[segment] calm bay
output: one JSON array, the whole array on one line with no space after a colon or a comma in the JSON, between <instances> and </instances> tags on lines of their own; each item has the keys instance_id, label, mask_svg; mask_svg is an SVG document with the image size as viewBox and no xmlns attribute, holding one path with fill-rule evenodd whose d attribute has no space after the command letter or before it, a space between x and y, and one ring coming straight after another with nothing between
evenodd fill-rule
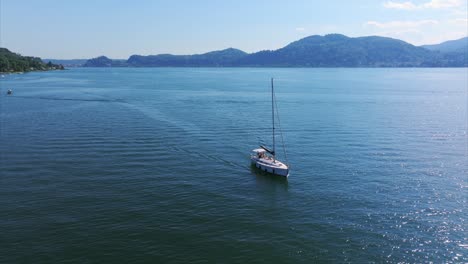
<instances>
[{"instance_id":1,"label":"calm bay","mask_svg":"<svg viewBox=\"0 0 468 264\"><path fill-rule=\"evenodd\" d=\"M325 263L329 262L452 263L468 262L468 244L466 216L468 179L467 102L468 69L391 68L365 69L325 68L321 69L245 68L74 68L66 71L38 72L0 77L0 258L1 263L53 263L63 261L82 263L118 262L203 263ZM249 152L260 144L271 144L271 132L269 78L275 77L276 95L291 173L288 181L257 173L250 165ZM13 95L6 95L7 89L13 89Z\"/></svg>"}]
</instances>

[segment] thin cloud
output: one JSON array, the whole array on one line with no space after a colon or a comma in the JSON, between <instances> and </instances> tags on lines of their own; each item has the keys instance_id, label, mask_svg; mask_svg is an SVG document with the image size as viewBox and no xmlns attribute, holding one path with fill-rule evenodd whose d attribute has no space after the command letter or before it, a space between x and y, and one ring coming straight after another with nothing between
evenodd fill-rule
<instances>
[{"instance_id":1,"label":"thin cloud","mask_svg":"<svg viewBox=\"0 0 468 264\"><path fill-rule=\"evenodd\" d=\"M296 30L294 31L303 32L306 30L304 27L298 27L294 29Z\"/></svg>"},{"instance_id":2,"label":"thin cloud","mask_svg":"<svg viewBox=\"0 0 468 264\"><path fill-rule=\"evenodd\" d=\"M467 19L463 18L454 18L450 20L419 20L397 21L366 21L363 25L370 34L404 40L415 45L438 43L449 40L458 39L467 35Z\"/></svg>"},{"instance_id":3,"label":"thin cloud","mask_svg":"<svg viewBox=\"0 0 468 264\"><path fill-rule=\"evenodd\" d=\"M431 8L435 9L444 8L449 8L462 6L462 5L464 1L462 0L433 0L429 2L422 5L425 8Z\"/></svg>"},{"instance_id":4,"label":"thin cloud","mask_svg":"<svg viewBox=\"0 0 468 264\"><path fill-rule=\"evenodd\" d=\"M385 3L382 5L386 8L392 9L396 9L411 10L416 9L419 7L417 6L411 2L400 2L402 3L390 1Z\"/></svg>"},{"instance_id":5,"label":"thin cloud","mask_svg":"<svg viewBox=\"0 0 468 264\"><path fill-rule=\"evenodd\" d=\"M460 18L456 19L453 19L449 20L449 23L460 25L466 25L464 26L468 25L468 19L466 18Z\"/></svg>"},{"instance_id":6,"label":"thin cloud","mask_svg":"<svg viewBox=\"0 0 468 264\"><path fill-rule=\"evenodd\" d=\"M435 9L450 8L454 8L462 6L463 6L464 2L466 7L467 1L465 0L431 0L431 1L417 5L410 1L402 2L388 1L384 3L383 4L384 7L390 9L412 10L421 9Z\"/></svg>"},{"instance_id":7,"label":"thin cloud","mask_svg":"<svg viewBox=\"0 0 468 264\"><path fill-rule=\"evenodd\" d=\"M369 21L365 23L365 25L372 26L382 29L409 29L416 28L427 25L432 25L440 23L436 20L420 20L418 21L397 21L383 22L385 23L374 21Z\"/></svg>"}]
</instances>

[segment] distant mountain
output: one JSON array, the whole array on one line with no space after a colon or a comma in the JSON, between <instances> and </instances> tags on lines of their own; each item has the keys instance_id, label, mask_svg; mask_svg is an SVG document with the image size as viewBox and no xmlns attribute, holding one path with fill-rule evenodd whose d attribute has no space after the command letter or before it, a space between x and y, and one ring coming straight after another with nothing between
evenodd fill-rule
<instances>
[{"instance_id":1,"label":"distant mountain","mask_svg":"<svg viewBox=\"0 0 468 264\"><path fill-rule=\"evenodd\" d=\"M124 67L128 66L126 61L124 60L112 60L105 56L99 56L101 57L94 58L86 61L83 65L83 67Z\"/></svg>"},{"instance_id":2,"label":"distant mountain","mask_svg":"<svg viewBox=\"0 0 468 264\"><path fill-rule=\"evenodd\" d=\"M314 35L299 40L277 50L267 50L249 54L234 48L194 55L177 55L165 54L144 56L138 55L133 55L125 62L112 60L105 57L100 57L86 61L85 67L164 67L168 66L177 67L464 67L468 67L467 50L460 52L446 52L434 51L424 47L418 47L397 39L375 36L351 38L340 34L332 34L323 36Z\"/></svg>"},{"instance_id":3,"label":"distant mountain","mask_svg":"<svg viewBox=\"0 0 468 264\"><path fill-rule=\"evenodd\" d=\"M468 37L467 37L456 40L453 40L434 45L423 45L422 47L428 50L430 50L437 54L439 61L439 66L457 67L459 66L468 67Z\"/></svg>"},{"instance_id":4,"label":"distant mountain","mask_svg":"<svg viewBox=\"0 0 468 264\"><path fill-rule=\"evenodd\" d=\"M140 67L158 67L162 66L185 67L207 67L234 66L234 63L248 54L238 49L229 48L223 50L210 52L202 54L190 55L177 55L165 54L145 56L133 55L126 61L129 66Z\"/></svg>"},{"instance_id":5,"label":"distant mountain","mask_svg":"<svg viewBox=\"0 0 468 264\"><path fill-rule=\"evenodd\" d=\"M46 63L50 61L55 64L60 64L66 67L80 67L87 62L87 59L42 59L43 62Z\"/></svg>"},{"instance_id":6,"label":"distant mountain","mask_svg":"<svg viewBox=\"0 0 468 264\"><path fill-rule=\"evenodd\" d=\"M264 51L255 53L243 59L239 62L240 65L255 66L266 66L264 65L287 67L291 66L308 67L409 67L428 66L431 61L431 52L399 40L381 37L368 37L350 38L343 35L335 34L323 36L310 36L294 42L280 49L273 51Z\"/></svg>"},{"instance_id":7,"label":"distant mountain","mask_svg":"<svg viewBox=\"0 0 468 264\"><path fill-rule=\"evenodd\" d=\"M468 37L467 37L456 40L452 40L433 45L424 45L420 47L422 47L433 51L448 52L467 52L468 46Z\"/></svg>"},{"instance_id":8,"label":"distant mountain","mask_svg":"<svg viewBox=\"0 0 468 264\"><path fill-rule=\"evenodd\" d=\"M59 65L51 62L45 63L41 59L37 57L23 56L19 54L12 52L5 48L0 48L0 72L10 73L13 72L24 72L35 71L58 70L62 70L64 69L63 65Z\"/></svg>"}]
</instances>

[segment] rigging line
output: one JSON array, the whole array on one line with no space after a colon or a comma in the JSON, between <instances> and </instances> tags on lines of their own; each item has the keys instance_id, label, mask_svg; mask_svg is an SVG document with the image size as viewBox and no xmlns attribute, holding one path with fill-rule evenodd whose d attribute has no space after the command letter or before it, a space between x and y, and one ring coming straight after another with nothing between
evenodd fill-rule
<instances>
[{"instance_id":1,"label":"rigging line","mask_svg":"<svg viewBox=\"0 0 468 264\"><path fill-rule=\"evenodd\" d=\"M276 114L278 121L278 126L280 131L281 139L283 147L283 152L285 156L286 163L289 167L289 164L287 156L285 149L284 139L283 136L281 124L279 114L277 103L276 96L274 93L274 102L276 110Z\"/></svg>"}]
</instances>

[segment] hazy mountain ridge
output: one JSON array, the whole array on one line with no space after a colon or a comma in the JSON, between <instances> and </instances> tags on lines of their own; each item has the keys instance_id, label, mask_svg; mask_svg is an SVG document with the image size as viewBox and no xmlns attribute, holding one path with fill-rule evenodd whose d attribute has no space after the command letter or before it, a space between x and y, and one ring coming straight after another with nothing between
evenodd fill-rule
<instances>
[{"instance_id":1,"label":"hazy mountain ridge","mask_svg":"<svg viewBox=\"0 0 468 264\"><path fill-rule=\"evenodd\" d=\"M127 60L123 60L109 59L109 58L105 56L102 56L87 60L83 66L84 67L128 67Z\"/></svg>"},{"instance_id":2,"label":"hazy mountain ridge","mask_svg":"<svg viewBox=\"0 0 468 264\"><path fill-rule=\"evenodd\" d=\"M165 54L144 56L138 55L133 55L126 61L129 66L139 67L143 66L144 67L173 66L191 67L204 66L216 67L219 66L233 66L233 63L243 57L249 54L237 49L229 48L224 50L208 52L208 53L192 55L177 55Z\"/></svg>"},{"instance_id":3,"label":"hazy mountain ridge","mask_svg":"<svg viewBox=\"0 0 468 264\"><path fill-rule=\"evenodd\" d=\"M431 52L422 48L416 47L400 40L380 37L370 37L350 38L343 35L334 34L323 36L310 36L294 42L280 49L273 51L264 51L252 54L239 63L243 65L256 66L261 66L265 65L291 67L291 66L310 67L387 67L424 66L425 62L430 56Z\"/></svg>"},{"instance_id":4,"label":"hazy mountain ridge","mask_svg":"<svg viewBox=\"0 0 468 264\"><path fill-rule=\"evenodd\" d=\"M143 56L139 55L132 55L127 61L113 60L103 56L89 60L83 65L87 67L468 67L468 44L463 45L463 39L441 43L439 48L449 46L460 46L462 49L435 49L435 47L415 46L401 40L384 37L374 36L352 38L339 34L330 34L325 36L313 35L293 42L278 50L266 50L249 54L237 49L232 48L200 54L190 55L178 55L164 54Z\"/></svg>"},{"instance_id":5,"label":"hazy mountain ridge","mask_svg":"<svg viewBox=\"0 0 468 264\"><path fill-rule=\"evenodd\" d=\"M87 61L89 59L42 59L43 62L46 63L50 61L51 62L54 64L57 64L62 65L66 67L80 67L84 65Z\"/></svg>"},{"instance_id":6,"label":"hazy mountain ridge","mask_svg":"<svg viewBox=\"0 0 468 264\"><path fill-rule=\"evenodd\" d=\"M443 42L439 44L429 45L424 45L420 47L422 47L430 50L444 52L467 52L468 46L468 37L467 37L456 40L452 40Z\"/></svg>"}]
</instances>

